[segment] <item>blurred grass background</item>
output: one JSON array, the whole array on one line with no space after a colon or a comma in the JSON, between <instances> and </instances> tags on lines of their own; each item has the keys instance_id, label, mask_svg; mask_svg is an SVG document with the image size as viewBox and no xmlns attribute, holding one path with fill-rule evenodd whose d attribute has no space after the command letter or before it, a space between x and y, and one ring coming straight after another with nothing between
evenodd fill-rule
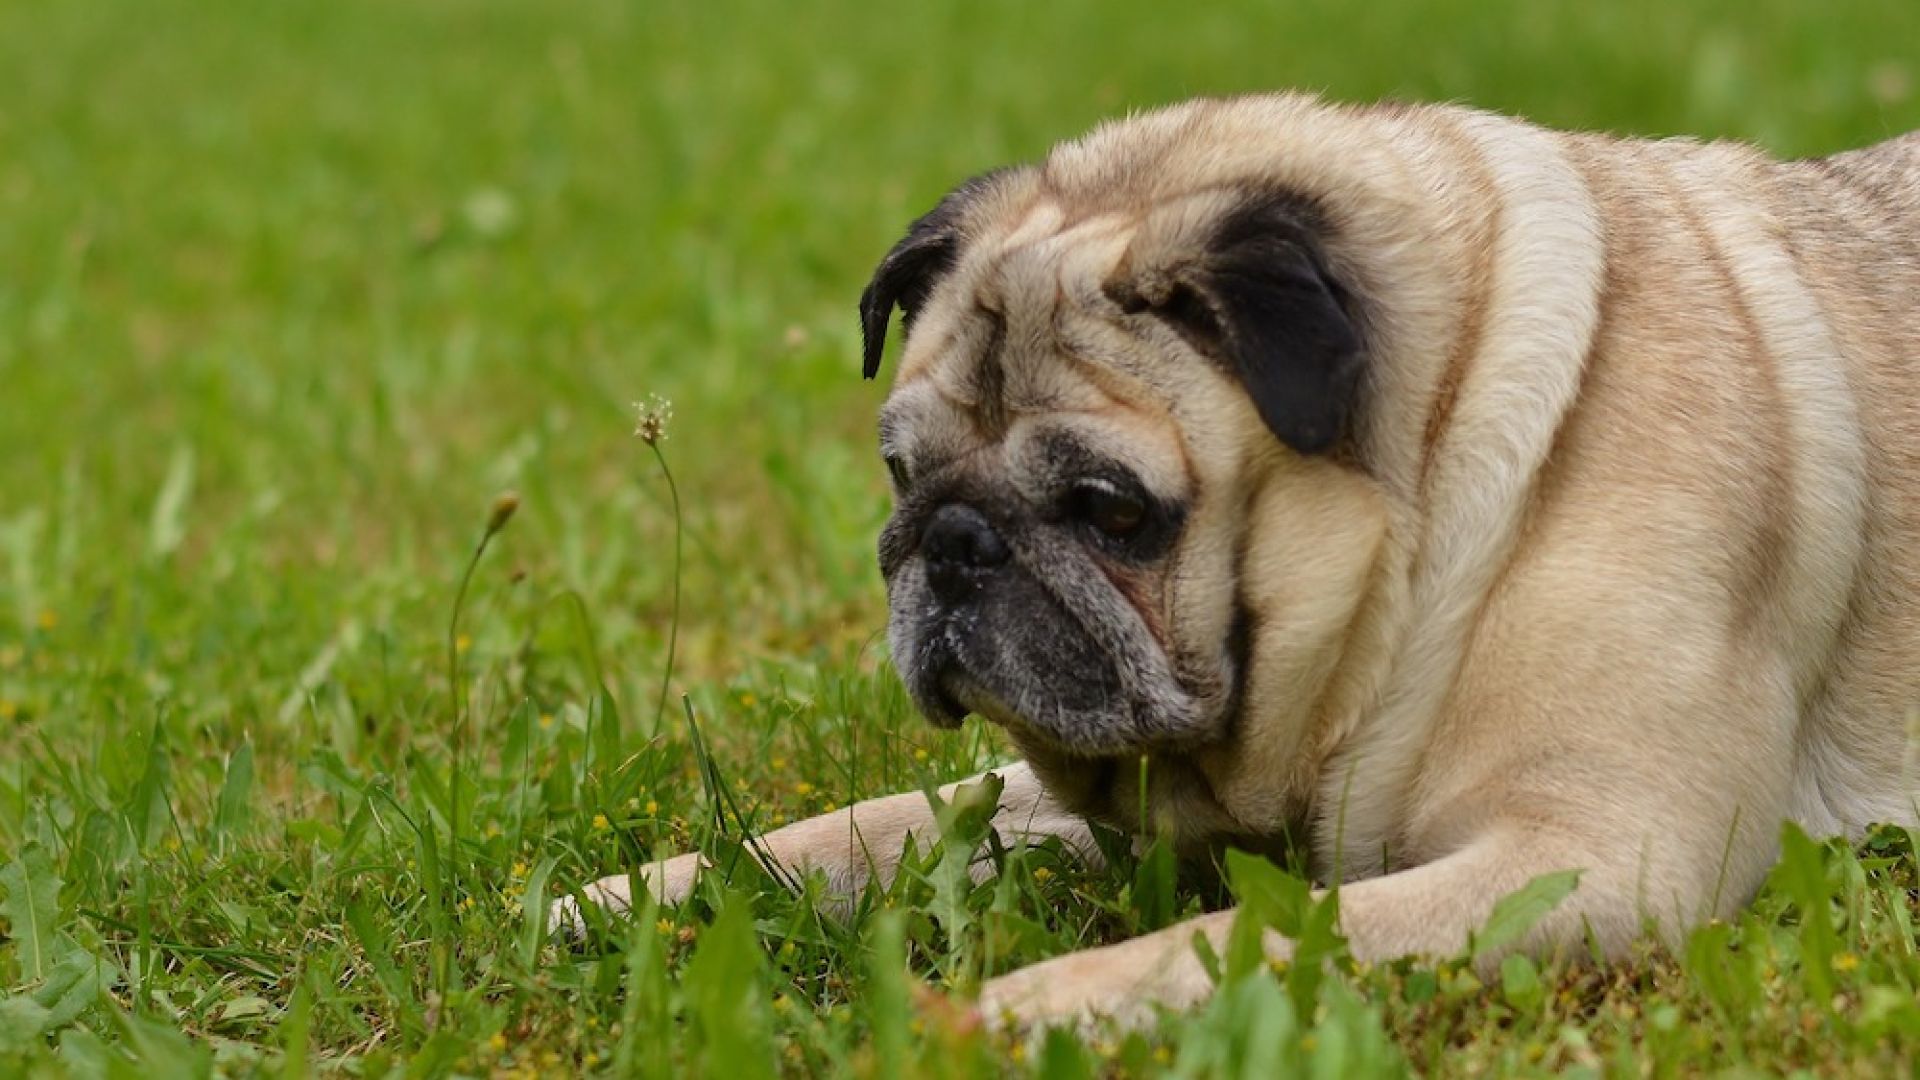
<instances>
[{"instance_id":1,"label":"blurred grass background","mask_svg":"<svg viewBox=\"0 0 1920 1080\"><path fill-rule=\"evenodd\" d=\"M687 842L700 800L680 727L651 725L669 626L674 521L653 463L631 436L631 402L655 392L675 402L668 452L685 498L687 553L677 681L705 710L732 782L768 815L785 816L968 768L994 754L990 735L937 739L911 718L883 663L883 597L870 553L888 504L871 434L881 388L858 380L853 303L871 265L912 218L961 177L1042 151L1103 118L1195 95L1294 86L1336 98L1458 100L1560 126L1754 140L1784 155L1821 154L1920 127L1920 4L1888 0L1584 4L1527 0L1204 5L937 0L927 4L609 3L9 0L0 6L0 863L35 845L54 854L67 920L88 912L90 949L117 957L116 1007L197 1033L272 1042L318 934L351 972L367 951L314 896L412 889L395 856L328 866L329 828L346 829L370 797L357 784L471 783L481 810L518 831L470 857L497 872L551 853L569 882ZM465 778L450 759L444 636L454 581L495 492L509 487L525 502L478 577L462 654L480 684L473 745L494 771ZM391 986L312 1020L325 1053L424 1045L365 1018ZM595 687L556 598L577 593L623 725L612 743L592 745ZM528 981L461 1030L478 1047L489 1024L554 1024L577 1000L544 996ZM240 745L257 750L245 845L211 830ZM514 803L507 731L541 742L539 807ZM135 925L180 947L141 980L126 949ZM158 790L174 827L132 834L131 806ZM256 957L244 992L203 950L238 948ZM586 1029L540 1029L579 1066ZM623 770L590 783L592 746L617 751ZM252 1023L221 1028L227 1001L259 999ZM172 898L159 907L128 892L138 880ZM118 828L111 856L89 847ZM607 810L626 832L593 827Z\"/></svg>"},{"instance_id":2,"label":"blurred grass background","mask_svg":"<svg viewBox=\"0 0 1920 1080\"><path fill-rule=\"evenodd\" d=\"M0 9L0 478L15 555L8 613L22 625L80 595L118 611L128 563L169 466L191 471L191 522L174 565L200 592L239 589L238 607L259 607L259 589L314 589L338 602L278 611L327 623L421 578L498 486L528 489L515 555L585 590L597 613L643 615L660 602L659 523L635 488L623 410L645 391L679 403L674 439L695 520L689 629L697 663L725 671L745 655L809 647L878 623L869 539L885 508L869 436L877 389L854 378L852 301L879 251L949 184L988 165L1031 157L1101 118L1187 96L1288 86L1322 89L1335 98L1457 99L1563 126L1755 139L1784 154L1814 154L1876 139L1919 123L1920 6L1897 3L1406 3L1091 7L994 1L881 11L859 4L99 3L19 0ZM198 615L219 621L236 605L204 604Z\"/></svg>"}]
</instances>

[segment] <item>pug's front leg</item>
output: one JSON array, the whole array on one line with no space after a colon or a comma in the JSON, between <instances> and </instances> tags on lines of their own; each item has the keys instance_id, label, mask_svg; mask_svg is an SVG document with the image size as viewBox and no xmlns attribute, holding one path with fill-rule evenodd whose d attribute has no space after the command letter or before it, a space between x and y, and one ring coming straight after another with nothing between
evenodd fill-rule
<instances>
[{"instance_id":1,"label":"pug's front leg","mask_svg":"<svg viewBox=\"0 0 1920 1080\"><path fill-rule=\"evenodd\" d=\"M802 878L818 873L825 877L829 896L849 903L872 881L891 883L907 844L917 838L929 844L938 831L932 807L924 793L912 792L877 798L767 832L746 847L759 861L776 863L780 870ZM941 799L951 801L957 788L996 774L1004 784L992 822L1003 846L1057 837L1082 860L1096 864L1100 854L1085 820L1065 810L1048 797L1024 761L941 787ZM701 873L713 868L698 852L648 864L634 873L604 877L580 890L586 899L608 911L625 915L633 906L631 883L636 876L662 905L676 905L690 895ZM583 931L584 920L574 897L567 896L552 904L548 926L576 935ZM992 868L980 861L975 867L982 875Z\"/></svg>"},{"instance_id":2,"label":"pug's front leg","mask_svg":"<svg viewBox=\"0 0 1920 1080\"><path fill-rule=\"evenodd\" d=\"M1216 955L1223 954L1234 913L1230 910L1201 916L1125 942L1074 953L1033 964L984 983L976 1007L988 1026L996 1028L1071 1026L1087 1029L1106 1021L1126 1030L1151 1026L1159 1009L1178 1011L1197 1006L1210 996L1215 987L1194 946L1195 934L1206 936ZM1291 943L1279 935L1268 933L1265 951L1275 960L1291 954Z\"/></svg>"},{"instance_id":3,"label":"pug's front leg","mask_svg":"<svg viewBox=\"0 0 1920 1080\"><path fill-rule=\"evenodd\" d=\"M1541 874L1594 863L1570 900L1539 921L1519 946L1536 953L1581 946L1583 930L1591 926L1606 941L1629 941L1643 914L1634 899L1631 863L1596 853L1596 847L1567 836L1528 835L1518 830L1496 830L1455 853L1418 867L1341 887L1340 925L1357 960L1382 961L1405 956L1445 957L1458 954L1491 913L1494 903ZM1160 1009L1177 1011L1197 1006L1215 989L1193 946L1196 935L1204 937L1217 956L1225 954L1235 911L1206 914L1130 941L1043 961L986 982L976 1005L986 1023L998 1027L1093 1026L1104 1020L1128 1029L1151 1025ZM1293 944L1270 930L1264 935L1265 953L1272 962L1291 959Z\"/></svg>"}]
</instances>

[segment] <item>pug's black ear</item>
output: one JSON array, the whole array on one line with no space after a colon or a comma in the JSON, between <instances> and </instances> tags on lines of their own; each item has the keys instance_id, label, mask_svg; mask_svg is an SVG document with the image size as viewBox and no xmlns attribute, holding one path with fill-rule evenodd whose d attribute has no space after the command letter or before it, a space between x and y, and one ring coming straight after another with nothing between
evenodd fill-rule
<instances>
[{"instance_id":1,"label":"pug's black ear","mask_svg":"<svg viewBox=\"0 0 1920 1080\"><path fill-rule=\"evenodd\" d=\"M1221 220L1200 258L1153 285L1150 296L1129 281L1108 282L1107 294L1130 313L1149 312L1167 321L1200 351L1225 367L1242 384L1268 428L1287 445L1303 455L1327 452L1346 434L1362 389L1363 345L1350 313L1348 296L1326 269L1310 210L1282 197L1257 197Z\"/></svg>"},{"instance_id":2,"label":"pug's black ear","mask_svg":"<svg viewBox=\"0 0 1920 1080\"><path fill-rule=\"evenodd\" d=\"M950 271L958 258L961 242L960 222L965 209L991 186L998 171L970 179L946 195L932 210L914 222L907 233L881 261L859 300L863 345L863 377L873 379L879 370L893 308L901 309L903 326L910 330L915 317L939 280Z\"/></svg>"}]
</instances>

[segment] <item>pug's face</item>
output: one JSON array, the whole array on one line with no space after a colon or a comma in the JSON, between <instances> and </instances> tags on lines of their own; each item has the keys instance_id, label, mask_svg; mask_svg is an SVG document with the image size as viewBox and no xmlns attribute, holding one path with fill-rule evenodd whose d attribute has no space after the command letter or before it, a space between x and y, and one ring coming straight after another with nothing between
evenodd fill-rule
<instances>
[{"instance_id":1,"label":"pug's face","mask_svg":"<svg viewBox=\"0 0 1920 1080\"><path fill-rule=\"evenodd\" d=\"M1214 640L1199 649L1174 637L1172 593L1196 493L1172 429L1085 385L1081 407L1039 409L1013 402L991 433L974 422L975 407L955 401L938 375L902 386L885 412L883 448L896 482L897 507L880 540L881 567L889 585L893 655L918 705L934 723L953 726L972 711L1068 751L1095 756L1184 743L1205 735L1220 717L1234 681L1233 659Z\"/></svg>"},{"instance_id":2,"label":"pug's face","mask_svg":"<svg viewBox=\"0 0 1920 1080\"><path fill-rule=\"evenodd\" d=\"M1274 610L1352 542L1352 516L1328 510L1325 492L1353 471L1340 461L1361 387L1361 345L1351 301L1328 268L1315 207L1258 186L1138 194L1097 181L1064 185L1047 169L995 173L954 191L886 256L861 301L868 376L876 372L892 309L903 310L907 343L880 425L880 449L892 475L897 503L879 541L895 663L918 706L933 723L950 727L974 712L1006 727L1023 751L1042 762L1109 762L1188 755L1233 737L1258 667L1280 670L1332 645L1342 618L1317 616L1319 627ZM1357 594L1357 583L1335 579L1327 588Z\"/></svg>"}]
</instances>

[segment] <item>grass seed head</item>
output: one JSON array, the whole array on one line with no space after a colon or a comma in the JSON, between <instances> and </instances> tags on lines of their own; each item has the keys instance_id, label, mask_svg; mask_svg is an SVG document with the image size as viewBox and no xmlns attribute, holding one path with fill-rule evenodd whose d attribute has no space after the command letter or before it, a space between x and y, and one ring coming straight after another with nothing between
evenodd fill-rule
<instances>
[{"instance_id":1,"label":"grass seed head","mask_svg":"<svg viewBox=\"0 0 1920 1080\"><path fill-rule=\"evenodd\" d=\"M633 403L636 414L635 435L649 445L656 445L667 437L667 431L673 415L672 402L658 394L649 394L645 400Z\"/></svg>"},{"instance_id":2,"label":"grass seed head","mask_svg":"<svg viewBox=\"0 0 1920 1080\"><path fill-rule=\"evenodd\" d=\"M520 498L517 492L507 491L497 496L493 502L486 526L488 534L495 533L501 530L510 520L520 505Z\"/></svg>"}]
</instances>

